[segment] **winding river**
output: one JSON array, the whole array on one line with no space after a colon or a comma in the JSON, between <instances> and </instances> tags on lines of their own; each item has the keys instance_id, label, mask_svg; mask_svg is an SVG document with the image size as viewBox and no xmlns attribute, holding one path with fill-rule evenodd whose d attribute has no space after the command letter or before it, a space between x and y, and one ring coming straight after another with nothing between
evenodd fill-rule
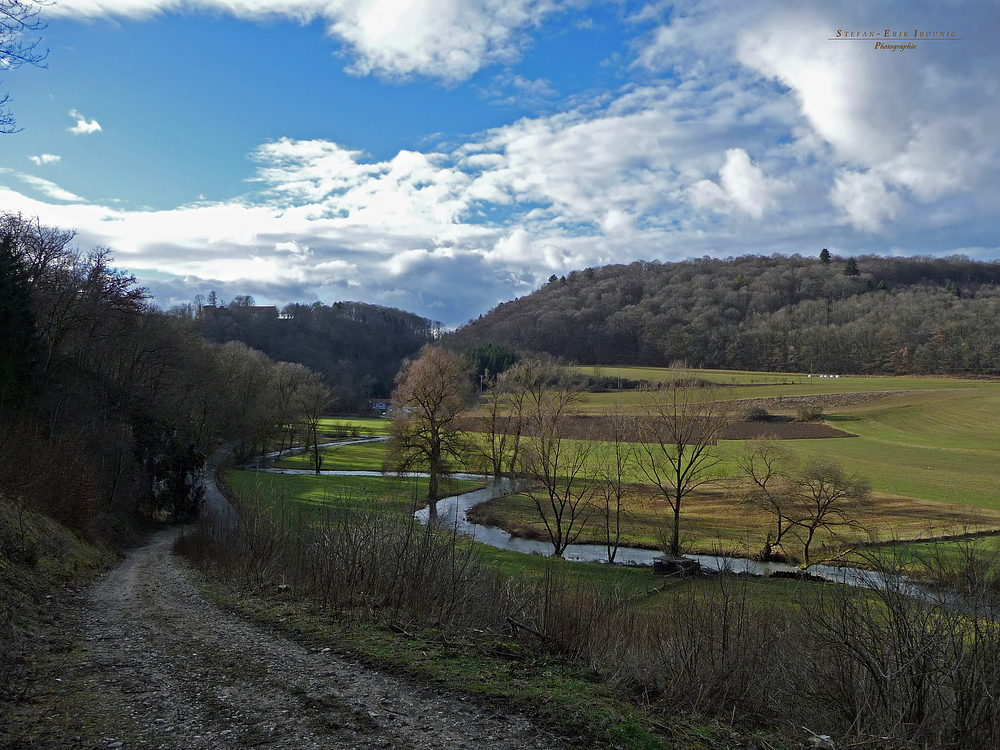
<instances>
[{"instance_id":1,"label":"winding river","mask_svg":"<svg viewBox=\"0 0 1000 750\"><path fill-rule=\"evenodd\" d=\"M522 553L547 556L552 554L552 543L511 536L502 529L475 524L469 521L466 514L469 509L481 503L509 494L512 490L509 480L505 479L496 482L490 477L468 474L454 474L455 478L473 481L486 481L486 487L441 499L437 504L437 514L440 522L479 542L499 548ZM834 582L855 586L898 587L910 594L926 596L926 592L902 579L888 581L878 573L857 568L817 565L809 566L809 574ZM766 576L778 573L798 573L799 567L786 563L763 562L737 557L705 555L684 555L690 559L697 560L705 571L725 571L756 576ZM566 560L584 562L607 562L607 550L605 546L592 544L571 544L563 555ZM616 564L651 566L655 558L662 556L662 551L619 546L616 557ZM361 476L382 477L384 473L373 471L356 471L322 470L320 476ZM315 471L307 469L284 469L258 465L257 470L272 473L300 475L315 475ZM366 438L328 445L343 445L381 441L387 438ZM424 524L429 520L429 507L416 512L415 517ZM426 477L426 474L408 474L407 477ZM274 453L269 459L280 457Z\"/></svg>"}]
</instances>

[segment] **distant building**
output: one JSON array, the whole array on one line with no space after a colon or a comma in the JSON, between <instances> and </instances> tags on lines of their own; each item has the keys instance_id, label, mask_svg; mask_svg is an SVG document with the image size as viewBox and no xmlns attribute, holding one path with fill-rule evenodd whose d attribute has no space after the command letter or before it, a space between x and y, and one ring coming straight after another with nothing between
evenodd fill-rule
<instances>
[{"instance_id":1,"label":"distant building","mask_svg":"<svg viewBox=\"0 0 1000 750\"><path fill-rule=\"evenodd\" d=\"M282 317L277 307L272 305L235 305L220 306L205 304L200 307L200 314L206 316L214 316L221 312L231 312L235 311L242 314L247 314L257 319L262 320Z\"/></svg>"},{"instance_id":2,"label":"distant building","mask_svg":"<svg viewBox=\"0 0 1000 750\"><path fill-rule=\"evenodd\" d=\"M272 305L268 306L256 306L256 305L249 308L254 316L255 317L260 319L273 318L279 318L279 313L277 307Z\"/></svg>"},{"instance_id":3,"label":"distant building","mask_svg":"<svg viewBox=\"0 0 1000 750\"><path fill-rule=\"evenodd\" d=\"M369 399L367 402L369 411L376 414L381 417L385 417L390 409L392 405L391 399Z\"/></svg>"}]
</instances>

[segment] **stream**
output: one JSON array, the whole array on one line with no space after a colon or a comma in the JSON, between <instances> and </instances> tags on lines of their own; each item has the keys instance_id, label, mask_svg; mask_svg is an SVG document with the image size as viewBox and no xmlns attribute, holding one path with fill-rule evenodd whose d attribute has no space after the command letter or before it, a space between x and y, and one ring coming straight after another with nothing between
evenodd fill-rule
<instances>
[{"instance_id":1,"label":"stream","mask_svg":"<svg viewBox=\"0 0 1000 750\"><path fill-rule=\"evenodd\" d=\"M468 520L466 514L471 507L513 492L510 480L505 479L495 482L493 478L470 474L452 474L454 478L472 481L486 481L486 487L439 500L437 504L437 514L440 522L477 541L498 548L528 554L547 556L552 554L552 543L512 536L502 529L475 524ZM832 582L861 587L895 587L911 595L927 597L929 593L902 578L889 580L878 573L857 568L815 564L809 567L809 574ZM698 561L704 571L727 572L756 576L767 576L777 573L799 573L798 566L786 563L757 561L746 558L717 555L684 555L689 559ZM608 555L605 545L589 544L571 544L563 555L565 560L580 562L607 562ZM615 564L651 566L655 558L662 557L662 551L629 547L618 547ZM383 472L374 471L320 470L322 476L358 476L383 477ZM270 467L256 467L258 471L295 475L316 475L312 469L285 469ZM430 509L426 507L414 513L421 523L427 523ZM335 444L342 445L379 441L386 438L368 438ZM410 478L428 476L412 472L403 476ZM268 458L278 458L277 453Z\"/></svg>"}]
</instances>

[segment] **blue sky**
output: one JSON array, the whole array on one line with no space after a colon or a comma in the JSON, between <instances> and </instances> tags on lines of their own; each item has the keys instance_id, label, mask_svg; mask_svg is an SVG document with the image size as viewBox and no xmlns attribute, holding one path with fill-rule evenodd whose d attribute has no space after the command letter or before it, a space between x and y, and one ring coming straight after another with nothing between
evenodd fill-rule
<instances>
[{"instance_id":1,"label":"blue sky","mask_svg":"<svg viewBox=\"0 0 1000 750\"><path fill-rule=\"evenodd\" d=\"M80 247L107 246L164 308L215 290L223 300L248 293L261 303L361 300L402 307L454 326L538 287L548 276L599 264L748 254L837 252L1000 258L997 220L1000 213L1000 6L993 2L679 2L480 0L65 0L42 8L48 68L7 70L1 81L22 131L0 137L0 209L38 217L42 222L76 230ZM847 33L884 35L885 29L907 38L844 38ZM915 47L879 50L878 42ZM946 36L912 38L915 31Z\"/></svg>"}]
</instances>

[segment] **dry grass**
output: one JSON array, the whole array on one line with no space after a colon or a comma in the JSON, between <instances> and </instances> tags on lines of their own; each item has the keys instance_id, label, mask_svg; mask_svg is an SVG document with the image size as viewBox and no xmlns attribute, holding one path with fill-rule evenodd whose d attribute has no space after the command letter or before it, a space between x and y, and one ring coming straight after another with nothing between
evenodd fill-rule
<instances>
[{"instance_id":1,"label":"dry grass","mask_svg":"<svg viewBox=\"0 0 1000 750\"><path fill-rule=\"evenodd\" d=\"M861 528L853 530L844 529L835 537L829 533L819 535L818 542L830 546L873 541L923 539L980 531L1000 527L1000 512L934 501L890 496L875 496L869 508L857 515ZM682 505L682 540L687 551L700 553L733 552L739 554L754 554L762 547L771 519L759 509L748 506L740 500L741 489L738 482L732 480L686 497ZM669 505L650 485L633 491L625 500L624 546L660 549L671 515ZM482 525L504 528L516 537L548 541L546 530L531 499L523 495L513 495L474 507L468 513L469 520ZM578 542L602 543L603 519L595 501ZM797 554L797 544L790 542L786 551L792 556Z\"/></svg>"}]
</instances>

